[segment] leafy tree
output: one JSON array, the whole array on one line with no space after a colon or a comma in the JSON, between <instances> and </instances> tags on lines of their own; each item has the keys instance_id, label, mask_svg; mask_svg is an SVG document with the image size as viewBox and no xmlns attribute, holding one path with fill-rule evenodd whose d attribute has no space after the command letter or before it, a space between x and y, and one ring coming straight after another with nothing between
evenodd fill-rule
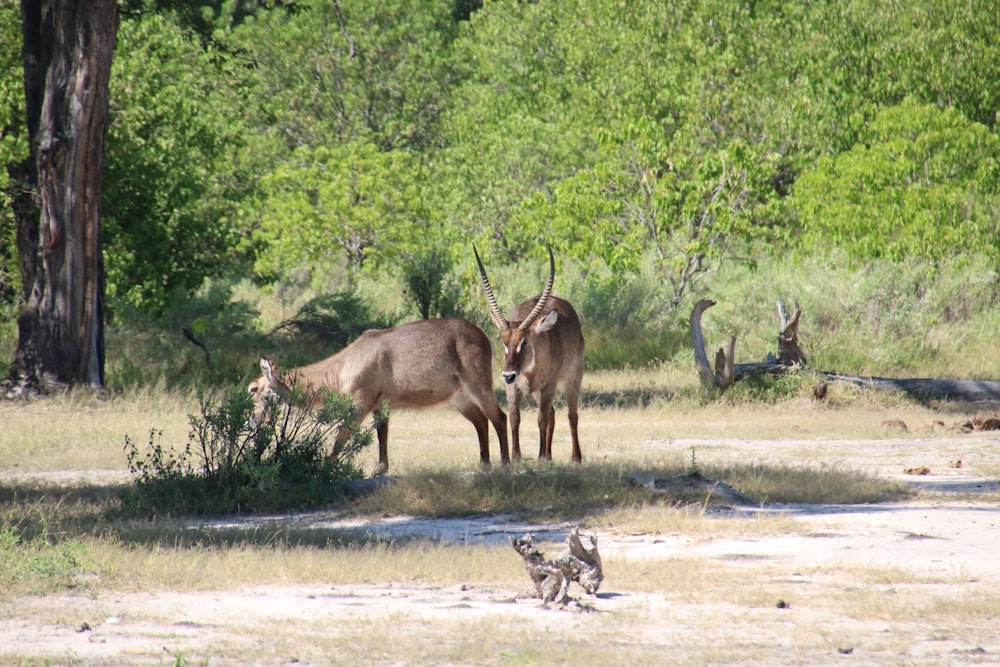
<instances>
[{"instance_id":1,"label":"leafy tree","mask_svg":"<svg viewBox=\"0 0 1000 667\"><path fill-rule=\"evenodd\" d=\"M230 110L242 107L238 85L246 73L218 54L201 50L201 44L161 15L151 14L123 22L112 78L112 120L108 135L107 184L103 204L107 249L107 283L110 296L128 306L159 313L174 290L196 290L206 277L221 275L242 264L240 226L234 204L246 196L246 177L236 156L243 144L241 119Z\"/></svg>"},{"instance_id":2,"label":"leafy tree","mask_svg":"<svg viewBox=\"0 0 1000 667\"><path fill-rule=\"evenodd\" d=\"M973 0L959 5L945 0L926 0L904 4L863 0L849 0L845 2L816 4L810 19L816 33L808 46L813 67L809 77L838 98L841 109L848 112L860 109L870 113L879 107L900 104L906 95L943 106L954 106L970 119L992 127L997 121L1000 69L1000 15L993 4L984 0Z\"/></svg>"},{"instance_id":3,"label":"leafy tree","mask_svg":"<svg viewBox=\"0 0 1000 667\"><path fill-rule=\"evenodd\" d=\"M772 81L754 69L772 37L762 26L759 36L746 8L717 3L634 3L618 5L580 1L572 6L491 5L474 16L470 33L460 45L479 66L457 94L470 104L453 104L447 127L460 133L463 142L449 148L448 157L473 171L469 179L487 230L513 256L542 241L552 243L589 265L596 260L618 275L636 270L646 249L654 252L676 307L691 282L700 279L724 256L733 240L746 241L760 237L772 222L762 207L776 190L771 183L780 166L763 133L755 99ZM499 159L473 161L472 154L496 155Z\"/></svg>"},{"instance_id":4,"label":"leafy tree","mask_svg":"<svg viewBox=\"0 0 1000 667\"><path fill-rule=\"evenodd\" d=\"M263 246L256 263L258 274L277 276L285 266L298 266L323 276L346 263L349 269L349 284L367 262L377 267L400 259L403 249L422 243L425 235L439 238L429 220L430 210L424 185L426 178L408 152L400 151L382 151L372 144L343 143L314 150L303 146L293 153L291 159L261 179L262 216L256 236Z\"/></svg>"},{"instance_id":5,"label":"leafy tree","mask_svg":"<svg viewBox=\"0 0 1000 667\"><path fill-rule=\"evenodd\" d=\"M615 275L623 276L637 271L644 255L651 251L669 294L669 303L676 309L689 288L707 276L723 260L733 243L744 243L766 233L767 226L760 220L773 190L767 180L772 172L769 157L736 140L722 150L700 153L666 147L660 153L643 151L635 145L623 145L598 166L580 172L556 186L551 202L542 203L532 214L550 222L555 237L569 240L568 249L573 256L597 258Z\"/></svg>"},{"instance_id":6,"label":"leafy tree","mask_svg":"<svg viewBox=\"0 0 1000 667\"><path fill-rule=\"evenodd\" d=\"M589 155L596 147L587 124L574 122L584 105L582 97L575 97L581 78L567 59L566 25L577 21L586 26L591 20L585 3L489 3L473 14L455 48L454 60L467 68L442 121L446 146L435 158L434 165L448 186L442 194L449 217L475 236L485 232L494 240L493 245L513 260L545 241L536 230L524 230L513 219L521 202L546 189L550 182L571 175L577 166L591 162Z\"/></svg>"},{"instance_id":7,"label":"leafy tree","mask_svg":"<svg viewBox=\"0 0 1000 667\"><path fill-rule=\"evenodd\" d=\"M862 131L859 143L847 152L821 158L813 168L804 172L796 184L792 202L804 225L806 246L820 250L831 244L846 249L854 259L921 257L931 261L962 255L973 249L1000 258L1000 140L984 126L970 120L954 108L943 109L907 98L902 104L883 110Z\"/></svg>"},{"instance_id":8,"label":"leafy tree","mask_svg":"<svg viewBox=\"0 0 1000 667\"><path fill-rule=\"evenodd\" d=\"M458 302L461 292L459 287L449 282L448 278L453 267L453 261L447 249L437 245L432 245L417 251L402 264L401 270L406 298L412 303L422 319L428 319L432 317L451 317L456 315L458 310Z\"/></svg>"},{"instance_id":9,"label":"leafy tree","mask_svg":"<svg viewBox=\"0 0 1000 667\"><path fill-rule=\"evenodd\" d=\"M254 64L259 92L258 130L276 134L289 150L304 146L315 148L344 141L376 144L382 151L397 148L430 148L437 140L437 119L446 102L447 87L453 75L445 53L457 27L447 4L434 0L404 0L391 3L332 3L327 0L304 0L295 4L295 11L260 9L226 35L225 42Z\"/></svg>"},{"instance_id":10,"label":"leafy tree","mask_svg":"<svg viewBox=\"0 0 1000 667\"><path fill-rule=\"evenodd\" d=\"M28 156L28 147L24 123L25 107L22 49L21 21L17 6L12 3L0 9L0 165L14 167L10 171L6 168L0 169L0 302L12 302L19 289L20 277L17 267L16 228L16 216L12 213L16 189L22 186L17 166L24 163Z\"/></svg>"}]
</instances>

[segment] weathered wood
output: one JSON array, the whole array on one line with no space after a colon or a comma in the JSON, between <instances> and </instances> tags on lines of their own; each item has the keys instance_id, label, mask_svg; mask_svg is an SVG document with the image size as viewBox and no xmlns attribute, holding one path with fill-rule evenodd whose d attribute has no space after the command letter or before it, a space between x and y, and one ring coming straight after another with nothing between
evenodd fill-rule
<instances>
[{"instance_id":1,"label":"weathered wood","mask_svg":"<svg viewBox=\"0 0 1000 667\"><path fill-rule=\"evenodd\" d=\"M551 602L564 606L573 600L569 595L569 589L572 582L579 583L589 595L595 595L603 579L603 567L597 547L597 538L593 535L589 536L591 548L584 547L580 539L578 528L574 527L568 536L566 549L555 559L547 560L536 546L532 535L526 534L520 538L512 538L512 547L523 558L525 567L534 587L533 597L541 598L544 606Z\"/></svg>"},{"instance_id":2,"label":"weathered wood","mask_svg":"<svg viewBox=\"0 0 1000 667\"><path fill-rule=\"evenodd\" d=\"M802 310L797 306L794 315L789 318L783 303L779 299L778 310L781 327L778 336L778 354L776 358L772 355L764 362L736 364L735 359L736 336L731 336L725 348L720 348L716 351L714 370L709 366L701 324L701 317L704 311L716 304L714 300L702 299L695 304L690 317L690 323L696 364L702 384L709 387L725 388L749 375L756 373L778 374L806 364L806 356L798 346L798 328Z\"/></svg>"},{"instance_id":3,"label":"weathered wood","mask_svg":"<svg viewBox=\"0 0 1000 667\"><path fill-rule=\"evenodd\" d=\"M779 375L789 372L809 373L821 381L814 390L816 397L821 400L826 394L828 382L840 382L874 390L898 390L920 399L951 399L969 402L1000 402L1000 381L952 379L910 378L890 378L871 376L856 376L824 371L806 370L807 357L798 345L798 328L802 311L797 305L794 314L789 318L783 302L777 302L780 325L777 357L769 354L767 361L735 364L735 336L730 338L726 349L720 348L716 354L714 373L709 366L701 325L701 315L717 302L704 298L694 305L690 319L696 364L702 383L709 387L725 388L750 375L759 374Z\"/></svg>"},{"instance_id":4,"label":"weathered wood","mask_svg":"<svg viewBox=\"0 0 1000 667\"><path fill-rule=\"evenodd\" d=\"M899 390L915 397L927 399L955 399L970 402L1000 402L1000 381L952 379L910 378L890 378L870 376L856 376L827 372L816 373L828 381L842 382L865 388L876 390Z\"/></svg>"},{"instance_id":5,"label":"weathered wood","mask_svg":"<svg viewBox=\"0 0 1000 667\"><path fill-rule=\"evenodd\" d=\"M808 360L798 344L798 328L802 311L797 302L793 317L789 317L783 301L779 298L777 305L779 320L778 351L778 362L783 365L790 366L797 364L804 366L808 364Z\"/></svg>"}]
</instances>

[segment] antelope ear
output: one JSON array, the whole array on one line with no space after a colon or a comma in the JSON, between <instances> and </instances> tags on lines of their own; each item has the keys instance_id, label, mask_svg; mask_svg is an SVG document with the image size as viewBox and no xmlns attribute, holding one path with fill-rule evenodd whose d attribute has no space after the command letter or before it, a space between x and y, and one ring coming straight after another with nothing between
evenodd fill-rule
<instances>
[{"instance_id":1,"label":"antelope ear","mask_svg":"<svg viewBox=\"0 0 1000 667\"><path fill-rule=\"evenodd\" d=\"M558 319L558 315L556 311L552 310L535 325L535 332L539 334L551 329L556 323Z\"/></svg>"},{"instance_id":2,"label":"antelope ear","mask_svg":"<svg viewBox=\"0 0 1000 667\"><path fill-rule=\"evenodd\" d=\"M255 381L251 382L248 387L248 391L251 395L252 394L256 393L259 387L258 383L255 379Z\"/></svg>"},{"instance_id":3,"label":"antelope ear","mask_svg":"<svg viewBox=\"0 0 1000 667\"><path fill-rule=\"evenodd\" d=\"M270 360L265 357L262 357L260 363L261 370L265 380L269 383L273 383L275 381L274 374L276 370L276 366Z\"/></svg>"}]
</instances>

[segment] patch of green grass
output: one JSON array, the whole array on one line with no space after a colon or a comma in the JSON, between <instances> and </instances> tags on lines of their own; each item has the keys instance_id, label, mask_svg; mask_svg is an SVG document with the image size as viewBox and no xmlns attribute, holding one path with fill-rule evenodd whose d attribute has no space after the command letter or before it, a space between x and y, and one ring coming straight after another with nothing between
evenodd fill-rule
<instances>
[{"instance_id":1,"label":"patch of green grass","mask_svg":"<svg viewBox=\"0 0 1000 667\"><path fill-rule=\"evenodd\" d=\"M8 593L15 592L37 594L44 594L76 586L78 577L86 566L87 552L82 543L73 539L60 541L49 533L47 522L43 520L36 530L26 530L8 520L0 524L0 589Z\"/></svg>"}]
</instances>

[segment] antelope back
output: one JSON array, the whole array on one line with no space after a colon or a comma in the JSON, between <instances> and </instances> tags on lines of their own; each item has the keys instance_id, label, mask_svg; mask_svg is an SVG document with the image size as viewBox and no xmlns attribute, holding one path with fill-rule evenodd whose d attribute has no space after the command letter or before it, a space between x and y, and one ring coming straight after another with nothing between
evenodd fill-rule
<instances>
[{"instance_id":1,"label":"antelope back","mask_svg":"<svg viewBox=\"0 0 1000 667\"><path fill-rule=\"evenodd\" d=\"M261 361L262 375L248 386L257 404L263 403L263 396L272 391L287 400L290 393L288 384L307 389L327 388L337 393L349 395L364 409L376 409L384 400L397 407L424 407L447 401L461 385L483 387L492 381L492 349L488 336L474 324L462 319L450 318L417 321L388 329L367 331L340 352L319 362L292 370L288 375L292 380L287 384L278 377L275 366L267 358Z\"/></svg>"}]
</instances>

